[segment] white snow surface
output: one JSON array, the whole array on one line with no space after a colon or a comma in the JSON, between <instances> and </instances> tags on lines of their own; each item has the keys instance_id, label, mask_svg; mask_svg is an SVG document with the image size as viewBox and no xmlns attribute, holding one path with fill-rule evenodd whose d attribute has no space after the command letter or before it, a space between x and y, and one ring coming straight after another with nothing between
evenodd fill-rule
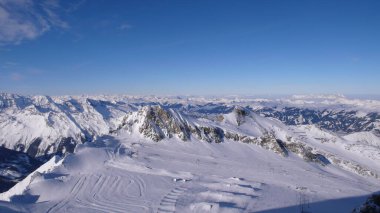
<instances>
[{"instance_id":1,"label":"white snow surface","mask_svg":"<svg viewBox=\"0 0 380 213\"><path fill-rule=\"evenodd\" d=\"M380 112L380 101L347 99L343 96L296 96L275 100L244 97L206 97L100 96L65 96L61 97L33 96L28 97L8 94L0 94L0 144L15 150L15 143L23 143L27 149L31 140L39 137L43 138L41 149L46 149L58 139L64 137L71 137L78 140L85 137L87 133L94 136L94 140L77 146L74 153L66 155L63 159L53 158L8 191L0 194L0 212L299 212L301 207L310 212L350 212L365 201L369 194L380 191L380 180L373 175L360 175L354 171L356 164L380 175L380 139L372 132L359 132L343 135L323 130L313 125L288 126L275 119L263 117L254 113L244 119L242 125L237 125L236 115L234 111L222 115L224 119L217 121L207 116L191 117L172 111L177 120L184 120L193 125L219 127L226 131L259 138L266 132L273 132L278 139L306 145L318 153L339 159L347 163L335 163L330 157L331 164L323 165L305 161L294 153L290 152L287 158L255 144L247 144L227 139L218 144L200 141L194 137L190 140L185 142L176 137L155 142L142 136L138 129L145 115L137 113L139 109L151 102L192 106L211 103L215 104L249 106L254 109L266 106L295 106L309 108L358 110L362 112ZM121 128L127 117L131 120L138 120L137 124L128 130Z\"/></svg>"},{"instance_id":2,"label":"white snow surface","mask_svg":"<svg viewBox=\"0 0 380 213\"><path fill-rule=\"evenodd\" d=\"M380 184L378 180L355 175L332 165L322 166L300 160L297 156L283 157L254 145L230 141L218 144L197 141L181 142L174 138L157 143L139 138L124 132L117 135L100 137L96 142L79 145L74 153L67 156L59 163L48 162L46 167L37 178L28 179L29 184L26 188L23 180L13 188L22 188L27 195L38 197L32 203L15 201L7 204L8 210L24 212L297 212L300 207L299 202L300 196L306 198L309 212L348 212L362 203L367 195L380 189ZM19 196L20 190L12 190L1 195L2 200L6 197L12 199L12 193Z\"/></svg>"}]
</instances>

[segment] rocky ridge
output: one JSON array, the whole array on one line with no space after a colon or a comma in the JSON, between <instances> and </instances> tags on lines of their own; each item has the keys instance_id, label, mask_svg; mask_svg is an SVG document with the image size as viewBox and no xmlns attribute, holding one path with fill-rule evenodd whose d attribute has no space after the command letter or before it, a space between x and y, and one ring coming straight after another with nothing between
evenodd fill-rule
<instances>
[{"instance_id":1,"label":"rocky ridge","mask_svg":"<svg viewBox=\"0 0 380 213\"><path fill-rule=\"evenodd\" d=\"M360 115L353 111L321 110L285 107L281 109L275 108L256 108L251 105L244 106L238 103L223 103L187 104L172 102L149 102L144 99L133 97L93 97L87 96L75 97L23 96L8 94L0 94L0 144L9 149L26 153L32 157L48 156L54 154L62 154L73 152L77 144L85 142L90 142L100 136L110 134L116 134L120 131L126 131L157 142L167 139L176 138L185 142L196 140L212 143L221 143L227 141L233 141L257 145L285 157L292 153L309 162L315 162L321 165L333 164L362 175L378 177L377 172L362 164L317 147L307 141L317 139L324 143L331 143L329 138L317 138L307 135L303 138L291 137L296 132L287 126L314 125L324 131L328 131L339 139L341 135L362 131L373 132L376 136L378 129L379 116L376 112Z\"/></svg>"}]
</instances>

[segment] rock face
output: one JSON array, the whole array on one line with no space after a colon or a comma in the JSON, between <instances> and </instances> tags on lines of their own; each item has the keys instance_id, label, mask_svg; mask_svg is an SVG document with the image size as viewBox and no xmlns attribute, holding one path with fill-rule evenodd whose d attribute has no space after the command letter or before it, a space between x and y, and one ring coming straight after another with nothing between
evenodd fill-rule
<instances>
[{"instance_id":1,"label":"rock face","mask_svg":"<svg viewBox=\"0 0 380 213\"><path fill-rule=\"evenodd\" d=\"M199 140L200 139L209 142L221 143L224 139L224 132L222 128L216 127L210 126L212 127L203 127L205 126L198 127L196 126L192 129L195 129L197 134Z\"/></svg>"},{"instance_id":2,"label":"rock face","mask_svg":"<svg viewBox=\"0 0 380 213\"><path fill-rule=\"evenodd\" d=\"M266 133L262 138L261 136L261 141L259 141L259 145L269 150L271 150L278 154L280 154L285 157L288 155L288 151L281 140L275 138L274 134Z\"/></svg>"},{"instance_id":3,"label":"rock face","mask_svg":"<svg viewBox=\"0 0 380 213\"><path fill-rule=\"evenodd\" d=\"M145 136L152 139L156 142L165 138L172 138L174 134L184 141L191 139L190 138L190 129L188 125L185 120L183 120L181 116L177 113L172 110L166 110L162 108L163 107L159 106L148 106L144 107L140 113L144 116L143 122L138 131Z\"/></svg>"},{"instance_id":4,"label":"rock face","mask_svg":"<svg viewBox=\"0 0 380 213\"><path fill-rule=\"evenodd\" d=\"M277 139L274 132L265 131L261 136L255 137L237 133L215 126L211 126L197 125L187 121L181 113L171 109L164 109L161 105L156 106L146 106L136 113L132 113L125 119L127 120L125 128L131 130L135 128L134 125L138 125L138 131L145 137L157 142L166 138L171 138L175 136L179 138L183 141L191 140L192 137L199 140L211 143L221 143L226 139L244 143L248 143L255 144L272 151L285 157L288 155L288 151L295 152L300 155L306 160L323 164L329 161L319 154L314 154L309 150L300 145L296 148L290 144L288 145L284 144L281 140ZM239 126L244 123L246 117L250 113L240 108L235 109L238 127ZM139 123L140 119L142 122Z\"/></svg>"},{"instance_id":5,"label":"rock face","mask_svg":"<svg viewBox=\"0 0 380 213\"><path fill-rule=\"evenodd\" d=\"M242 125L245 121L246 116L250 115L249 114L249 111L241 107L236 107L234 110L235 115L236 113L236 119L238 126Z\"/></svg>"},{"instance_id":6,"label":"rock face","mask_svg":"<svg viewBox=\"0 0 380 213\"><path fill-rule=\"evenodd\" d=\"M277 139L275 135L271 132L264 132L264 134L260 137L254 137L245 135L241 135L236 133L226 132L226 133L225 137L228 139L244 143L253 144L258 145L268 150L270 150L284 157L288 156L288 151L281 140Z\"/></svg>"},{"instance_id":7,"label":"rock face","mask_svg":"<svg viewBox=\"0 0 380 213\"><path fill-rule=\"evenodd\" d=\"M214 142L219 143L223 141L224 137L224 133L222 129L218 127L212 126L204 126L196 125L190 122L179 112L172 109L166 109L159 105L153 106L146 106L137 112L131 113L126 116L124 127L125 128L131 131L136 125L138 129L138 132L147 138L149 138L157 142L166 138L171 138L175 136L183 141L187 141L194 137L200 140L203 140L207 142Z\"/></svg>"},{"instance_id":8,"label":"rock face","mask_svg":"<svg viewBox=\"0 0 380 213\"><path fill-rule=\"evenodd\" d=\"M326 165L330 164L330 161L323 155L318 153L314 153L314 152L312 148L305 145L306 144L298 143L287 143L284 145L286 148L286 149L300 156L301 157L306 161L310 162L314 162L318 163L322 165Z\"/></svg>"},{"instance_id":9,"label":"rock face","mask_svg":"<svg viewBox=\"0 0 380 213\"><path fill-rule=\"evenodd\" d=\"M33 171L41 165L42 165L43 161L33 158L28 155L24 153L12 150L7 149L3 147L0 147L0 193L6 191Z\"/></svg>"}]
</instances>

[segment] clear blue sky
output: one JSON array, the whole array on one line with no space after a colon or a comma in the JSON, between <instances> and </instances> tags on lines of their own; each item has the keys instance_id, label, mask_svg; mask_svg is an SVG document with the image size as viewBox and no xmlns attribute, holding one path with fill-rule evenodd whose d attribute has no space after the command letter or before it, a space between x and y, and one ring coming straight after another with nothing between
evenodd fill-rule
<instances>
[{"instance_id":1,"label":"clear blue sky","mask_svg":"<svg viewBox=\"0 0 380 213\"><path fill-rule=\"evenodd\" d=\"M312 1L264 0L191 0L150 0L113 0L63 1L0 0L0 91L27 94L46 94L51 95L74 94L176 94L208 95L241 94L252 95L273 94L330 93L353 94L380 94L380 0L316 0Z\"/></svg>"}]
</instances>

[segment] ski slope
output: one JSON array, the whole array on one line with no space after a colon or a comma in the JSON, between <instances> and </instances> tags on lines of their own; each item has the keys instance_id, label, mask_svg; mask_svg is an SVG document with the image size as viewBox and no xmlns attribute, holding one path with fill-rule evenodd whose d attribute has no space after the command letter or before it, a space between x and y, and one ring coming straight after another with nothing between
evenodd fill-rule
<instances>
[{"instance_id":1,"label":"ski slope","mask_svg":"<svg viewBox=\"0 0 380 213\"><path fill-rule=\"evenodd\" d=\"M157 143L122 132L115 135L100 137L95 142L79 145L73 153L60 160L56 159L48 162L29 179L27 184L20 182L15 189L0 195L1 200L13 201L2 207L4 211L31 212L262 212L298 212L300 207L300 197L305 198L305 208L312 212L349 212L365 200L365 196L380 189L380 184L377 179L359 176L331 165L323 166L313 163L308 163L295 156L284 157L255 145L229 141L220 144L206 143L199 141L183 142L176 139L169 139ZM326 201L336 199L333 204Z\"/></svg>"}]
</instances>

